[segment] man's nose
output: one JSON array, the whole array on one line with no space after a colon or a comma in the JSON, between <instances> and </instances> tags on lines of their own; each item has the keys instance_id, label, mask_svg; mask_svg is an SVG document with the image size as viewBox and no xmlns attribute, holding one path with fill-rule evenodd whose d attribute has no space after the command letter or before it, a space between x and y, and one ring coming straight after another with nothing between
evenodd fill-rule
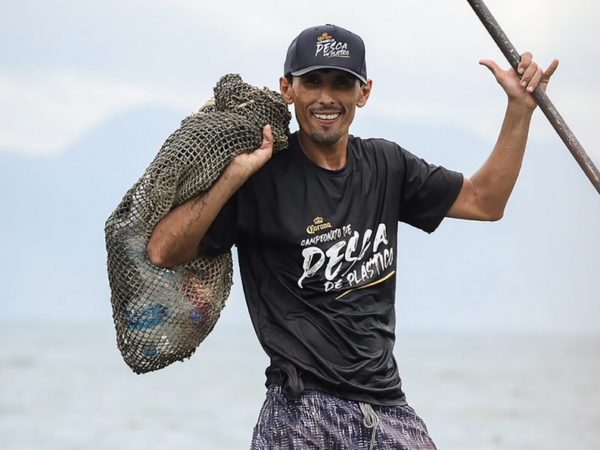
<instances>
[{"instance_id":1,"label":"man's nose","mask_svg":"<svg viewBox=\"0 0 600 450\"><path fill-rule=\"evenodd\" d=\"M334 102L333 91L332 86L327 83L323 85L323 86L320 93L320 97L319 102L322 104L331 104Z\"/></svg>"}]
</instances>

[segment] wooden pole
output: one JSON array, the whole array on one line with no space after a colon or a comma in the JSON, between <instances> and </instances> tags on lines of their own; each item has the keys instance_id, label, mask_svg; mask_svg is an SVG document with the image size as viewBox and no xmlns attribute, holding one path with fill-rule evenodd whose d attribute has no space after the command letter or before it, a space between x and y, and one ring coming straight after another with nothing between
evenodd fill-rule
<instances>
[{"instance_id":1,"label":"wooden pole","mask_svg":"<svg viewBox=\"0 0 600 450\"><path fill-rule=\"evenodd\" d=\"M541 87L538 85L531 95L537 103L573 156L598 192L600 195L600 172L589 157L573 133L565 122ZM467 0L515 71L516 73L520 59L520 55L510 41L488 9L482 0Z\"/></svg>"}]
</instances>

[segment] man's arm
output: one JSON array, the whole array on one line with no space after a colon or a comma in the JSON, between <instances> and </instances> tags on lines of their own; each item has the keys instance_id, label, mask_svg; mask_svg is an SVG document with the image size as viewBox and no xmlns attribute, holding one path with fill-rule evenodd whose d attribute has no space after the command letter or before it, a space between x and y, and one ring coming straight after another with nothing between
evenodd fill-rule
<instances>
[{"instance_id":1,"label":"man's arm","mask_svg":"<svg viewBox=\"0 0 600 450\"><path fill-rule=\"evenodd\" d=\"M224 205L235 192L244 184L246 180L269 160L273 151L273 139L270 126L268 124L263 130L263 141L261 147L249 154L243 154L237 155L208 191L190 199L172 210L158 222L154 229L147 245L147 251L150 262L159 267L170 267L187 262L194 258L197 253L199 245L206 232Z\"/></svg>"},{"instance_id":2,"label":"man's arm","mask_svg":"<svg viewBox=\"0 0 600 450\"><path fill-rule=\"evenodd\" d=\"M506 204L516 182L521 166L528 136L531 118L536 105L530 94L538 84L545 90L550 78L558 66L558 61L554 60L544 73L533 60L531 53L524 53L518 68L521 78L513 70L503 71L493 62L485 59L479 63L489 68L508 96L508 104L505 116L497 142L491 154L485 163L470 179L465 178L460 194L447 215L449 217L465 219L494 221L502 218Z\"/></svg>"}]
</instances>

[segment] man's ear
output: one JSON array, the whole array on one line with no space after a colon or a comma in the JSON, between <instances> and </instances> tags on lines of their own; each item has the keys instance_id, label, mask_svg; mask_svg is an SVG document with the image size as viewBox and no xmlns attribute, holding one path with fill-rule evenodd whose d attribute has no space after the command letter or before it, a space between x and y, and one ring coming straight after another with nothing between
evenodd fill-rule
<instances>
[{"instance_id":1,"label":"man's ear","mask_svg":"<svg viewBox=\"0 0 600 450\"><path fill-rule=\"evenodd\" d=\"M286 77L280 77L280 91L282 96L284 100L287 104L292 104L293 102L292 91L292 86Z\"/></svg>"},{"instance_id":2,"label":"man's ear","mask_svg":"<svg viewBox=\"0 0 600 450\"><path fill-rule=\"evenodd\" d=\"M357 101L357 107L361 107L365 106L370 95L372 87L372 80L368 79L366 84L363 84L360 88L360 93L359 97Z\"/></svg>"}]
</instances>

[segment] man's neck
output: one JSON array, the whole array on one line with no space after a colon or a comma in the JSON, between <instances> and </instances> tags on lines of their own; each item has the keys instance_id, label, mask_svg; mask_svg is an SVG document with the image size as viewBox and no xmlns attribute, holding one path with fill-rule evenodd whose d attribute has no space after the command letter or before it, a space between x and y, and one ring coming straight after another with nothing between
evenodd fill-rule
<instances>
[{"instance_id":1,"label":"man's neck","mask_svg":"<svg viewBox=\"0 0 600 450\"><path fill-rule=\"evenodd\" d=\"M300 130L298 133L298 140L302 151L312 162L321 167L330 170L337 170L341 169L346 165L348 136L347 134L334 144L321 144L314 141Z\"/></svg>"}]
</instances>

